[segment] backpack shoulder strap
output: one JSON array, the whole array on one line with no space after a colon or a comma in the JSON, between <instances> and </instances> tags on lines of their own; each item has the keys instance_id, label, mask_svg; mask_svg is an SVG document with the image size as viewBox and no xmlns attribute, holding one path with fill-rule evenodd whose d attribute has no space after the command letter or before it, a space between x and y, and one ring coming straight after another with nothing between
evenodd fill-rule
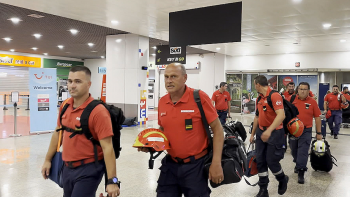
<instances>
[{"instance_id":1,"label":"backpack shoulder strap","mask_svg":"<svg viewBox=\"0 0 350 197\"><path fill-rule=\"evenodd\" d=\"M64 127L62 123L62 118L64 114L69 106L70 105L65 102L64 103L64 104L64 105L62 109L59 117L60 119L61 128L56 130L56 131L65 130L65 127L64 129L65 125Z\"/></svg>"},{"instance_id":2,"label":"backpack shoulder strap","mask_svg":"<svg viewBox=\"0 0 350 197\"><path fill-rule=\"evenodd\" d=\"M90 115L93 110L97 105L102 104L102 102L98 100L94 100L88 104L84 110L80 118L81 127L87 139L89 139L94 144L99 145L99 142L93 138L93 137L90 131L89 126L89 119Z\"/></svg>"},{"instance_id":3,"label":"backpack shoulder strap","mask_svg":"<svg viewBox=\"0 0 350 197\"><path fill-rule=\"evenodd\" d=\"M198 107L201 114L201 116L202 122L206 131L208 137L209 145L212 151L213 142L209 129L209 125L206 118L205 113L203 109L203 106L202 106L200 97L199 92L201 90L197 89L195 91L194 89L193 96L194 94L194 99Z\"/></svg>"},{"instance_id":4,"label":"backpack shoulder strap","mask_svg":"<svg viewBox=\"0 0 350 197\"><path fill-rule=\"evenodd\" d=\"M290 98L290 103L293 103L296 98L296 94L292 95L291 100Z\"/></svg>"},{"instance_id":5,"label":"backpack shoulder strap","mask_svg":"<svg viewBox=\"0 0 350 197\"><path fill-rule=\"evenodd\" d=\"M271 91L267 97L267 102L270 107L274 110L274 107L273 106L271 97L273 93L279 93L275 90L271 90Z\"/></svg>"}]
</instances>

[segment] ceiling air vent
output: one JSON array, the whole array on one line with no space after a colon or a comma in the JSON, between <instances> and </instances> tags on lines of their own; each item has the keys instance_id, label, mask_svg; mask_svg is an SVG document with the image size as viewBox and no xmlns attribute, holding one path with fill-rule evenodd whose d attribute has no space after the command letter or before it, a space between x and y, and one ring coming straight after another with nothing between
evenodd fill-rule
<instances>
[{"instance_id":1,"label":"ceiling air vent","mask_svg":"<svg viewBox=\"0 0 350 197\"><path fill-rule=\"evenodd\" d=\"M29 17L38 18L43 18L44 16L36 14L30 14L32 15L28 15Z\"/></svg>"}]
</instances>

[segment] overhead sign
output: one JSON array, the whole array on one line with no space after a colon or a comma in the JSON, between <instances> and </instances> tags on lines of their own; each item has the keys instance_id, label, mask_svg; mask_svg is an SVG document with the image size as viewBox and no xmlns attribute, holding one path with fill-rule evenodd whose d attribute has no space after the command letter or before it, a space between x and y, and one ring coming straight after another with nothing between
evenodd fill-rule
<instances>
[{"instance_id":1,"label":"overhead sign","mask_svg":"<svg viewBox=\"0 0 350 197\"><path fill-rule=\"evenodd\" d=\"M14 55L0 54L0 65L13 66L29 67L33 67L40 68L41 66L41 58L34 57L20 56Z\"/></svg>"},{"instance_id":2,"label":"overhead sign","mask_svg":"<svg viewBox=\"0 0 350 197\"><path fill-rule=\"evenodd\" d=\"M98 73L102 74L106 74L106 67L98 67Z\"/></svg>"},{"instance_id":3,"label":"overhead sign","mask_svg":"<svg viewBox=\"0 0 350 197\"><path fill-rule=\"evenodd\" d=\"M173 63L179 63L186 64L186 47L169 47L169 45L160 45L162 46L157 46L156 53L156 65L167 65Z\"/></svg>"},{"instance_id":4,"label":"overhead sign","mask_svg":"<svg viewBox=\"0 0 350 197\"><path fill-rule=\"evenodd\" d=\"M70 68L79 65L84 66L84 62L72 61L63 60L53 59L43 59L43 67L46 68L57 68L57 75L60 76L68 76Z\"/></svg>"}]
</instances>

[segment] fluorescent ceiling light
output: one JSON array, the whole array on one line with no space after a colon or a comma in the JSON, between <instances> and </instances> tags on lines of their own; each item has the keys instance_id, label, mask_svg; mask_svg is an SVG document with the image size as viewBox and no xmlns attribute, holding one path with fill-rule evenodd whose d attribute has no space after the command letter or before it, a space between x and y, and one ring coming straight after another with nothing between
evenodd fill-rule
<instances>
[{"instance_id":1,"label":"fluorescent ceiling light","mask_svg":"<svg viewBox=\"0 0 350 197\"><path fill-rule=\"evenodd\" d=\"M327 29L331 27L332 25L328 23L327 24L323 24L323 27Z\"/></svg>"},{"instance_id":2,"label":"fluorescent ceiling light","mask_svg":"<svg viewBox=\"0 0 350 197\"><path fill-rule=\"evenodd\" d=\"M70 29L69 31L74 35L78 33L79 31L75 29Z\"/></svg>"},{"instance_id":3,"label":"fluorescent ceiling light","mask_svg":"<svg viewBox=\"0 0 350 197\"><path fill-rule=\"evenodd\" d=\"M102 56L101 56L102 59L106 57Z\"/></svg>"},{"instance_id":4,"label":"fluorescent ceiling light","mask_svg":"<svg viewBox=\"0 0 350 197\"><path fill-rule=\"evenodd\" d=\"M119 23L118 21L114 20L112 20L111 23L115 25Z\"/></svg>"},{"instance_id":5,"label":"fluorescent ceiling light","mask_svg":"<svg viewBox=\"0 0 350 197\"><path fill-rule=\"evenodd\" d=\"M156 56L156 54L152 54L152 56Z\"/></svg>"},{"instance_id":6,"label":"fluorescent ceiling light","mask_svg":"<svg viewBox=\"0 0 350 197\"><path fill-rule=\"evenodd\" d=\"M15 49L10 49L11 52L15 52Z\"/></svg>"},{"instance_id":7,"label":"fluorescent ceiling light","mask_svg":"<svg viewBox=\"0 0 350 197\"><path fill-rule=\"evenodd\" d=\"M58 45L57 47L61 49L65 48L64 47L63 45Z\"/></svg>"},{"instance_id":8,"label":"fluorescent ceiling light","mask_svg":"<svg viewBox=\"0 0 350 197\"><path fill-rule=\"evenodd\" d=\"M94 47L94 43L88 43L88 46L92 47L93 45Z\"/></svg>"},{"instance_id":9,"label":"fluorescent ceiling light","mask_svg":"<svg viewBox=\"0 0 350 197\"><path fill-rule=\"evenodd\" d=\"M34 47L30 49L34 50L37 50L39 48L36 47Z\"/></svg>"},{"instance_id":10,"label":"fluorescent ceiling light","mask_svg":"<svg viewBox=\"0 0 350 197\"><path fill-rule=\"evenodd\" d=\"M12 21L12 22L16 24L20 22L21 20L19 18L14 17L14 18L7 19Z\"/></svg>"},{"instance_id":11,"label":"fluorescent ceiling light","mask_svg":"<svg viewBox=\"0 0 350 197\"><path fill-rule=\"evenodd\" d=\"M218 47L217 46L216 50L220 50L222 48Z\"/></svg>"},{"instance_id":12,"label":"fluorescent ceiling light","mask_svg":"<svg viewBox=\"0 0 350 197\"><path fill-rule=\"evenodd\" d=\"M7 37L3 38L3 39L8 42L12 40L11 38Z\"/></svg>"},{"instance_id":13,"label":"fluorescent ceiling light","mask_svg":"<svg viewBox=\"0 0 350 197\"><path fill-rule=\"evenodd\" d=\"M40 34L33 34L34 37L39 38L43 35Z\"/></svg>"},{"instance_id":14,"label":"fluorescent ceiling light","mask_svg":"<svg viewBox=\"0 0 350 197\"><path fill-rule=\"evenodd\" d=\"M42 53L46 56L49 54L47 53Z\"/></svg>"},{"instance_id":15,"label":"fluorescent ceiling light","mask_svg":"<svg viewBox=\"0 0 350 197\"><path fill-rule=\"evenodd\" d=\"M123 40L121 39L117 39L116 42L119 43Z\"/></svg>"},{"instance_id":16,"label":"fluorescent ceiling light","mask_svg":"<svg viewBox=\"0 0 350 197\"><path fill-rule=\"evenodd\" d=\"M156 49L158 48L155 46L151 48Z\"/></svg>"}]
</instances>

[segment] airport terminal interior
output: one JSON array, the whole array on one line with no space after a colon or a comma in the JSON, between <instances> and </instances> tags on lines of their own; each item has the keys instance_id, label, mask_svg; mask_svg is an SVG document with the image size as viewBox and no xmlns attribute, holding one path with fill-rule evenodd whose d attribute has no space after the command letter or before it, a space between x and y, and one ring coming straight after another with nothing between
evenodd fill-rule
<instances>
[{"instance_id":1,"label":"airport terminal interior","mask_svg":"<svg viewBox=\"0 0 350 197\"><path fill-rule=\"evenodd\" d=\"M121 183L120 196L131 197L147 197L158 196L156 192L162 158L166 155L166 150L155 160L154 169L149 169L149 154L139 152L132 146L139 133L148 128L158 128L158 101L167 94L164 72L169 64L175 62L183 64L187 74L186 86L203 91L211 98L222 82L227 82L227 90L231 98L229 121L242 122L248 135L243 145L248 149L250 136L250 126L254 119L259 95L254 82L255 76L264 75L270 88L282 93L286 92L290 82L294 82L296 87L301 82L307 82L322 113L324 112L324 100L337 84L341 93L345 87L350 87L350 0L168 0L160 1L142 0L116 1L110 0L42 1L0 0L0 197L63 197L63 189L49 179L45 180L41 173L42 168L63 102L71 97L68 87L69 70L77 66L85 66L91 70L91 86L89 91L92 97L122 109L126 118L132 120L130 124L124 124L121 133L121 153L116 162L117 176ZM288 189L283 196L290 197L350 197L350 192L347 188L350 182L350 153L346 147L350 136L350 107L343 109L338 140L332 135L327 122L323 126L332 155L337 159L330 172L315 171L308 160L304 184L300 184L289 145L281 162L284 173L289 176ZM258 195L259 186L249 186L243 178L240 182L211 188L211 197L246 197ZM278 197L278 182L270 170L269 196ZM107 195L103 179L98 188L96 195ZM260 178L256 175L245 179L255 184ZM316 137L316 126L313 120L312 137ZM326 117L322 114L322 125Z\"/></svg>"}]
</instances>

